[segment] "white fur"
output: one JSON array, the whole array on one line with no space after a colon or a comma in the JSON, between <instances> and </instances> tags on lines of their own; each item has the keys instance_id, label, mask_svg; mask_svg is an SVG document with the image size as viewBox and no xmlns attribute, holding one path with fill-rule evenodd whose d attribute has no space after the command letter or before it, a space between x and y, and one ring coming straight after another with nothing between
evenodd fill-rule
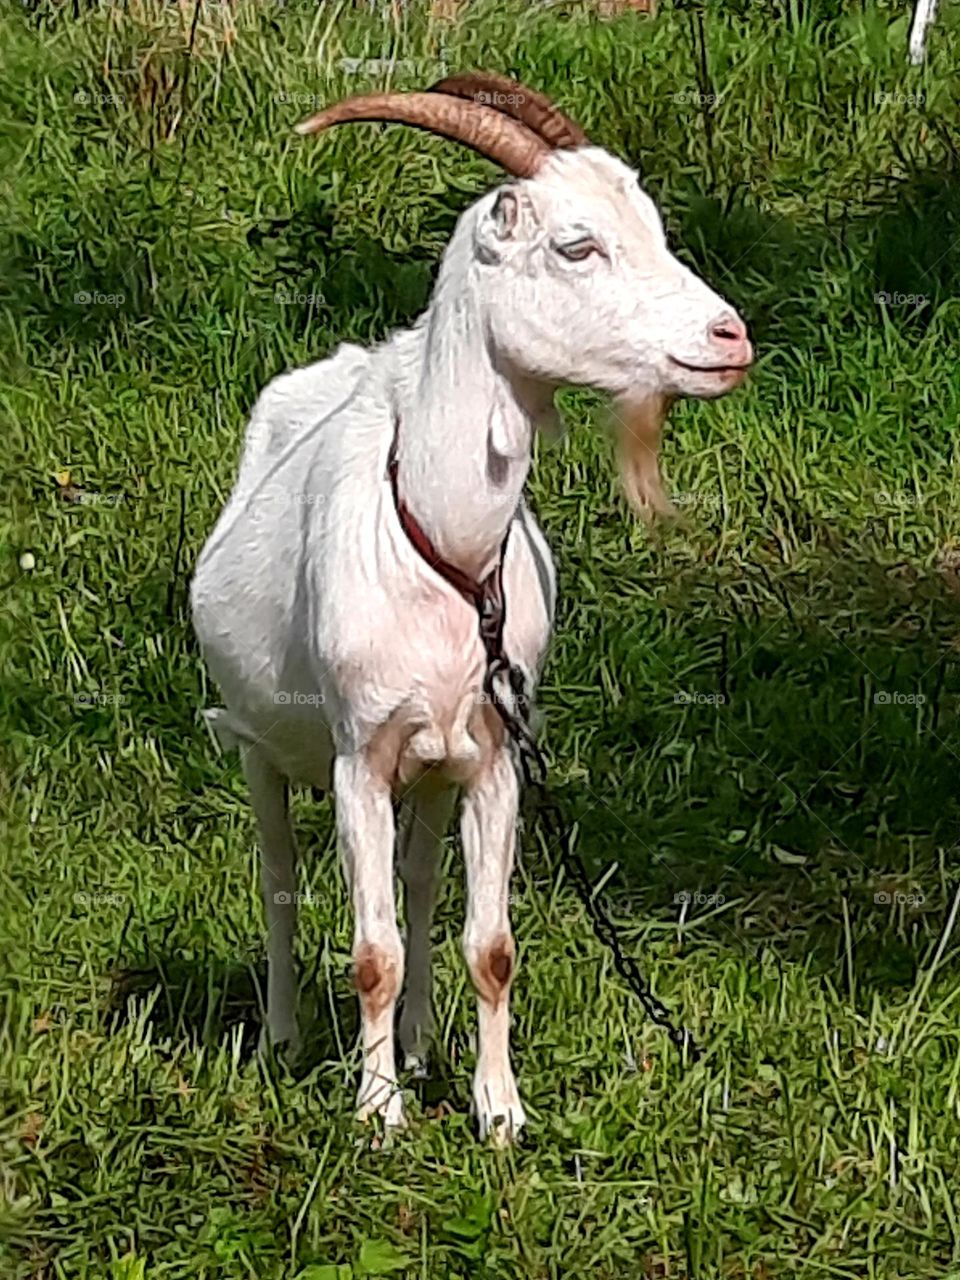
<instances>
[{"instance_id":1,"label":"white fur","mask_svg":"<svg viewBox=\"0 0 960 1280\"><path fill-rule=\"evenodd\" d=\"M554 569L541 533L522 500L535 429L552 421L552 391L561 383L589 384L621 397L719 394L733 384L710 367L749 356L749 343L710 338L709 327L730 308L667 251L658 214L629 169L600 150L553 154L538 177L504 187L507 217L493 192L465 212L448 247L429 308L416 324L371 352L344 345L329 359L278 377L263 391L251 418L237 486L201 556L193 584L193 613L206 659L227 703L210 721L224 743L240 742L261 833L270 942L268 1029L275 1042L296 1039L292 963L293 907L272 897L291 892L294 852L286 814L284 780L334 788L340 845L354 906L358 986L379 975L363 998L361 1113L379 1112L390 1125L404 1120L394 1065L394 1004L405 964L394 898L394 797L405 836L403 871L408 893L407 994L400 1037L410 1065L421 1065L430 1037L429 931L440 843L460 787L468 907L463 949L480 999L479 1053L473 1094L481 1132L510 1138L525 1119L510 1064L508 1037L512 940L506 907L518 800L513 764L481 695L485 663L475 612L417 553L400 526L387 476L388 452L398 428L400 494L443 556L478 579L491 570L509 530L504 565L507 651L535 683L548 641L554 606ZM555 247L583 235L594 237L601 251L578 263L565 260ZM493 972L510 971L500 992L489 987Z\"/></svg>"},{"instance_id":2,"label":"white fur","mask_svg":"<svg viewBox=\"0 0 960 1280\"><path fill-rule=\"evenodd\" d=\"M914 14L909 39L909 52L910 62L915 65L919 65L924 62L926 54L926 39L928 30L935 18L936 12L936 0L916 0Z\"/></svg>"}]
</instances>

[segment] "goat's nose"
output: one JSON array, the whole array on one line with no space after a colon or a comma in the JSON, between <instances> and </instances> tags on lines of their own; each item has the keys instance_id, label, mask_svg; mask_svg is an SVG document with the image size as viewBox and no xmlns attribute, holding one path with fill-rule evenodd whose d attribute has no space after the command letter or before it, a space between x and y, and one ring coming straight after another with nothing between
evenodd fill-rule
<instances>
[{"instance_id":1,"label":"goat's nose","mask_svg":"<svg viewBox=\"0 0 960 1280\"><path fill-rule=\"evenodd\" d=\"M712 347L733 363L740 364L749 364L752 360L752 349L745 324L734 312L727 311L714 319L708 327L708 339Z\"/></svg>"},{"instance_id":2,"label":"goat's nose","mask_svg":"<svg viewBox=\"0 0 960 1280\"><path fill-rule=\"evenodd\" d=\"M713 343L720 346L743 343L747 337L746 325L732 312L725 312L711 322L708 331L708 336Z\"/></svg>"}]
</instances>

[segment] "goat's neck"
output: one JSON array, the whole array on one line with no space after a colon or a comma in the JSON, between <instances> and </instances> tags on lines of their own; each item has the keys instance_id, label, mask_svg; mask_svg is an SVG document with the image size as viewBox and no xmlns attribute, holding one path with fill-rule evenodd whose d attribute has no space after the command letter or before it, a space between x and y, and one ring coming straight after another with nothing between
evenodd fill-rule
<instances>
[{"instance_id":1,"label":"goat's neck","mask_svg":"<svg viewBox=\"0 0 960 1280\"><path fill-rule=\"evenodd\" d=\"M502 365L490 350L479 313L469 298L454 296L452 290L435 295L432 306L418 327L418 357L398 400L398 488L403 501L443 558L479 581L494 567L529 472L534 425L551 395Z\"/></svg>"}]
</instances>

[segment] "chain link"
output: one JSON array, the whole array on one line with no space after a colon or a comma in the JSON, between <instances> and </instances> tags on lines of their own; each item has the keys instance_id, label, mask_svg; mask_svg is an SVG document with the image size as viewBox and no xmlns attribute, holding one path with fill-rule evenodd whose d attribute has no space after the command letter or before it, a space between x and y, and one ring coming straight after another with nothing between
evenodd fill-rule
<instances>
[{"instance_id":1,"label":"chain link","mask_svg":"<svg viewBox=\"0 0 960 1280\"><path fill-rule=\"evenodd\" d=\"M703 1053L689 1030L677 1024L669 1010L652 991L636 959L623 949L617 928L594 890L586 867L572 839L573 824L566 824L558 804L548 787L546 761L530 729L530 707L523 670L509 663L502 653L490 659L485 678L485 692L516 746L525 783L537 797L537 814L551 846L559 850L562 864L586 913L595 936L610 952L616 970L634 993L650 1020L666 1031L670 1039L690 1063L698 1061ZM513 706L509 705L497 689L497 678L502 675L507 676L513 698Z\"/></svg>"}]
</instances>

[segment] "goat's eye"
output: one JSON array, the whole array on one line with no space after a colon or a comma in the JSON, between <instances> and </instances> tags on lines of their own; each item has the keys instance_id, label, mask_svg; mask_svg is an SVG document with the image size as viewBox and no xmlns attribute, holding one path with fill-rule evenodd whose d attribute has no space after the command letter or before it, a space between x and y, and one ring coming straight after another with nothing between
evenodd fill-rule
<instances>
[{"instance_id":1,"label":"goat's eye","mask_svg":"<svg viewBox=\"0 0 960 1280\"><path fill-rule=\"evenodd\" d=\"M587 258L592 254L602 255L602 250L597 241L589 237L585 237L568 243L557 243L553 246L560 255L570 261L581 261Z\"/></svg>"}]
</instances>

